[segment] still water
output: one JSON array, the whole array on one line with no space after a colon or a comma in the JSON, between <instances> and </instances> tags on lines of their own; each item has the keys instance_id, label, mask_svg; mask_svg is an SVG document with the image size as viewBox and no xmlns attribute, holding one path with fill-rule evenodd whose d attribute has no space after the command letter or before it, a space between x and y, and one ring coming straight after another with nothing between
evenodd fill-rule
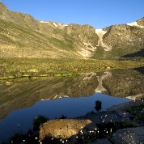
<instances>
[{"instance_id":1,"label":"still water","mask_svg":"<svg viewBox=\"0 0 144 144\"><path fill-rule=\"evenodd\" d=\"M27 131L32 128L33 119L39 115L43 115L50 119L60 118L63 115L69 118L73 118L87 114L88 112L95 111L95 102L98 100L102 102L102 107L101 111L105 111L109 107L133 100L138 94L141 95L144 93L144 88L141 84L144 82L143 78L143 74L137 71L131 70L117 70L113 71L99 73L94 73L84 74L78 77L60 78L42 78L24 79L20 79L14 80L10 82L1 82L0 87L1 91L0 92L0 141L8 140L10 137L16 133L22 132L23 133Z\"/></svg>"}]
</instances>

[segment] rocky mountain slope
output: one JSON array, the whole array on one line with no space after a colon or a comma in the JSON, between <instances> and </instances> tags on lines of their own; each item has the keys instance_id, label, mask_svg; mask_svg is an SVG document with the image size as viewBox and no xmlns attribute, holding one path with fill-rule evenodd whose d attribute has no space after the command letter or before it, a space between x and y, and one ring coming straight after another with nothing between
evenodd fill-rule
<instances>
[{"instance_id":1,"label":"rocky mountain slope","mask_svg":"<svg viewBox=\"0 0 144 144\"><path fill-rule=\"evenodd\" d=\"M134 54L130 57L135 57L135 53L144 50L144 18L141 19L133 23L116 25L101 29L96 29L89 25L85 25L71 24L67 25L54 22L46 21L40 21L36 20L31 16L29 15L11 11L2 3L0 1L0 57L28 57L33 58L33 57L37 58L41 57L46 58L64 58L62 57L71 58L95 58L106 59L127 58L127 54L130 58L129 54ZM141 59L144 55L140 55ZM138 57L140 56L136 55Z\"/></svg>"}]
</instances>

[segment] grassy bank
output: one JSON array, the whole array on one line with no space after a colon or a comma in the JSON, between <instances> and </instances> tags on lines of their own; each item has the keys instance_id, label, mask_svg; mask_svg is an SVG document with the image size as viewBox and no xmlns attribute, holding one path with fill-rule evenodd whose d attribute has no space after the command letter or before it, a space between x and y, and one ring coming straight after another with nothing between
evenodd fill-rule
<instances>
[{"instance_id":1,"label":"grassy bank","mask_svg":"<svg viewBox=\"0 0 144 144\"><path fill-rule=\"evenodd\" d=\"M133 68L137 67L144 66L144 62L140 61L127 61L107 60L98 60L90 59L86 60L78 59L45 59L43 58L39 59L35 58L31 59L26 58L1 58L0 61L0 79L14 78L18 77L39 76L70 76L93 71L95 72L102 71L109 69L120 69Z\"/></svg>"}]
</instances>

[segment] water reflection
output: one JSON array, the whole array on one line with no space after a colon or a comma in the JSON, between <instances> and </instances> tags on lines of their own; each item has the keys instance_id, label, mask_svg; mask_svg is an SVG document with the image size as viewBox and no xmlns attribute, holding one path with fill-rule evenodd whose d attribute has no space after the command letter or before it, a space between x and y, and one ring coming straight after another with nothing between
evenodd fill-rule
<instances>
[{"instance_id":1,"label":"water reflection","mask_svg":"<svg viewBox=\"0 0 144 144\"><path fill-rule=\"evenodd\" d=\"M111 74L111 72L106 72L108 71L104 72L104 74L100 76L97 76L98 81L98 85L95 90L95 92L103 92L108 91L104 88L103 84L103 80L108 78L109 77L113 76Z\"/></svg>"},{"instance_id":2,"label":"water reflection","mask_svg":"<svg viewBox=\"0 0 144 144\"><path fill-rule=\"evenodd\" d=\"M103 80L103 85L107 91L109 95L111 95L119 97L126 97L132 99L132 100L137 99L144 96L144 85L143 87L144 80L144 76L143 74L138 72L139 71L129 70L115 70L111 72L112 74L112 76L107 78Z\"/></svg>"},{"instance_id":3,"label":"water reflection","mask_svg":"<svg viewBox=\"0 0 144 144\"><path fill-rule=\"evenodd\" d=\"M63 115L69 118L79 117L80 116L84 115L89 112L94 111L95 111L95 101L99 100L102 101L103 106L101 110L105 110L109 107L112 106L112 102L114 101L115 105L125 102L127 102L130 100L123 98L119 98L101 94L102 93L97 93L95 94L94 94L89 97L69 98L64 98L53 100L49 100L38 102L31 107L29 107L11 112L6 118L0 121L0 139L4 138L8 138L8 136L12 135L17 132L25 132L32 128L33 119L39 115L41 115L45 116L50 119L53 119L61 117L61 115ZM19 128L18 126L19 123Z\"/></svg>"},{"instance_id":4,"label":"water reflection","mask_svg":"<svg viewBox=\"0 0 144 144\"><path fill-rule=\"evenodd\" d=\"M27 79L19 79L0 83L0 119L2 119L0 122L0 139L7 139L11 135L17 132L22 131L26 131L32 127L32 123L34 118L39 115L44 115L51 119L57 118L63 115L69 118L77 117L83 115L84 115L88 112L93 111L106 110L108 107L129 101L128 99L136 100L138 98L142 99L144 96L144 86L143 88L144 79L143 74L133 70L115 70L99 73L93 73L84 74L78 77L56 78L32 78L31 80ZM96 101L100 101L102 106L100 109L100 105L96 104Z\"/></svg>"},{"instance_id":5,"label":"water reflection","mask_svg":"<svg viewBox=\"0 0 144 144\"><path fill-rule=\"evenodd\" d=\"M43 100L52 100L65 97L76 98L83 96L84 97L90 96L96 92L102 92L102 93L114 96L121 97L125 97L134 100L140 98L142 98L144 94L144 86L143 88L144 79L143 75L133 70L114 70L110 72L96 73L92 72L94 73L85 74L81 76L77 77L61 78L43 78L27 80L25 79L19 79L9 82L11 81L0 83L0 119L4 118L11 111L31 106L37 102Z\"/></svg>"},{"instance_id":6,"label":"water reflection","mask_svg":"<svg viewBox=\"0 0 144 144\"><path fill-rule=\"evenodd\" d=\"M102 102L99 100L98 99L95 103L95 108L98 113L102 108Z\"/></svg>"}]
</instances>

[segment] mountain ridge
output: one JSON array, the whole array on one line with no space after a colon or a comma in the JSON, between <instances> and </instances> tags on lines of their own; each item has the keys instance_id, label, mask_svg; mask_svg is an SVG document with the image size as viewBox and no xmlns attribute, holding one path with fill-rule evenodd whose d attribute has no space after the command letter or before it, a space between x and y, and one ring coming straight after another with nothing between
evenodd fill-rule
<instances>
[{"instance_id":1,"label":"mountain ridge","mask_svg":"<svg viewBox=\"0 0 144 144\"><path fill-rule=\"evenodd\" d=\"M126 58L125 56L129 54L136 53L144 48L144 17L140 19L135 22L126 24L113 25L102 29L96 29L90 25L68 24L61 24L56 22L46 21L40 21L36 20L31 16L27 14L23 14L18 12L11 11L0 1L0 39L1 37L0 44L0 57L9 57L42 58L40 57L47 58L79 58L83 59L84 58L107 59L115 59ZM141 56L142 59L144 56Z\"/></svg>"}]
</instances>

